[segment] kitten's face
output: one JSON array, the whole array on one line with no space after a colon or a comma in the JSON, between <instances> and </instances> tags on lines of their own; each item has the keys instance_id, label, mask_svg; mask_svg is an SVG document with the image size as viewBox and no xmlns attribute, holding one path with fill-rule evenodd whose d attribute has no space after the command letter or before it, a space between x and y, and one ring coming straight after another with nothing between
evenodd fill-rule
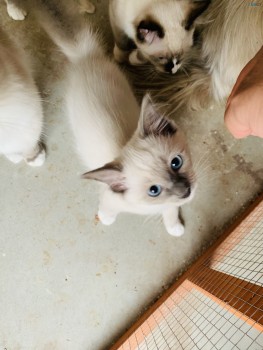
<instances>
[{"instance_id":1,"label":"kitten's face","mask_svg":"<svg viewBox=\"0 0 263 350\"><path fill-rule=\"evenodd\" d=\"M158 3L157 2L148 9L147 13L141 14L135 24L136 34L136 44L142 57L154 65L156 70L172 74L176 73L181 66L185 54L192 46L195 27L195 21L208 6L211 0L174 0L172 1Z\"/></svg>"},{"instance_id":2,"label":"kitten's face","mask_svg":"<svg viewBox=\"0 0 263 350\"><path fill-rule=\"evenodd\" d=\"M143 102L141 115L137 130L132 138L124 148L122 153L119 159L101 168L85 174L85 178L90 178L105 182L110 186L111 190L123 198L125 202L131 204L131 207L140 206L145 209L145 214L155 212L155 208L159 208L168 204L173 203L179 206L192 199L196 186L196 181L188 149L183 134L177 128L173 121L167 119L158 113L152 104L151 100L146 96Z\"/></svg>"},{"instance_id":3,"label":"kitten's face","mask_svg":"<svg viewBox=\"0 0 263 350\"><path fill-rule=\"evenodd\" d=\"M164 205L162 204L175 203L181 205L190 200L193 196L196 185L190 157L183 135L178 129L174 129L171 134L142 136L137 134L133 139L131 143L124 151L122 163L126 181L126 189L123 193L124 199L133 204L139 203L149 206Z\"/></svg>"}]
</instances>

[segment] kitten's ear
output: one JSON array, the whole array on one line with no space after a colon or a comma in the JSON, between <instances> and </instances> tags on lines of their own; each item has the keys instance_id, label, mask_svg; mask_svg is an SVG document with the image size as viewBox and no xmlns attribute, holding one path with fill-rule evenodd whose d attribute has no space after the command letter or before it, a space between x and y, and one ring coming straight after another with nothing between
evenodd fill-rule
<instances>
[{"instance_id":1,"label":"kitten's ear","mask_svg":"<svg viewBox=\"0 0 263 350\"><path fill-rule=\"evenodd\" d=\"M176 124L172 121L164 117L156 108L153 103L149 94L146 94L143 99L142 103L141 112L140 118L138 126L139 133L144 137L151 135L156 136L172 136L176 133L177 129Z\"/></svg>"},{"instance_id":2,"label":"kitten's ear","mask_svg":"<svg viewBox=\"0 0 263 350\"><path fill-rule=\"evenodd\" d=\"M184 26L186 30L190 30L191 29L193 24L197 17L198 17L207 9L211 2L211 0L191 0L191 4L190 11L185 21L184 22Z\"/></svg>"},{"instance_id":3,"label":"kitten's ear","mask_svg":"<svg viewBox=\"0 0 263 350\"><path fill-rule=\"evenodd\" d=\"M144 42L148 44L150 44L164 37L164 31L161 25L156 22L156 21L152 19L148 19L140 22L137 28L137 39L142 42Z\"/></svg>"},{"instance_id":4,"label":"kitten's ear","mask_svg":"<svg viewBox=\"0 0 263 350\"><path fill-rule=\"evenodd\" d=\"M121 193L128 189L125 183L125 179L123 175L121 162L116 161L112 161L114 162L109 163L102 167L86 173L82 175L83 180L84 179L91 179L103 182L109 185L112 190L112 191L120 193Z\"/></svg>"}]
</instances>

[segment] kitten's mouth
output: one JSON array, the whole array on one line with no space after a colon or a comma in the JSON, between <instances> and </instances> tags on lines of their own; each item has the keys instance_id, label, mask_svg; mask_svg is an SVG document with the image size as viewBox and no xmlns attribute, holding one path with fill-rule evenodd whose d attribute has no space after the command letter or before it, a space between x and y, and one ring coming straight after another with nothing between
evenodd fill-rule
<instances>
[{"instance_id":1,"label":"kitten's mouth","mask_svg":"<svg viewBox=\"0 0 263 350\"><path fill-rule=\"evenodd\" d=\"M182 199L184 199L188 198L191 194L191 187L187 188L187 189L185 193L182 197Z\"/></svg>"}]
</instances>

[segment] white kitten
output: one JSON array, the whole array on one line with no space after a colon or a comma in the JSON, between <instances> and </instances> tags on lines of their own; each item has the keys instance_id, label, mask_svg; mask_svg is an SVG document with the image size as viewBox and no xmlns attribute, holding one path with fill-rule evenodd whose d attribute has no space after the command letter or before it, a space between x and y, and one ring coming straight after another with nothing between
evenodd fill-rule
<instances>
[{"instance_id":1,"label":"white kitten","mask_svg":"<svg viewBox=\"0 0 263 350\"><path fill-rule=\"evenodd\" d=\"M45 159L45 152L40 143L39 144L42 128L43 118L42 107L40 101L40 97L25 59L24 53L14 45L0 28L0 154L4 155L12 162L17 163L24 159L29 165L36 166L41 166Z\"/></svg>"},{"instance_id":2,"label":"white kitten","mask_svg":"<svg viewBox=\"0 0 263 350\"><path fill-rule=\"evenodd\" d=\"M99 208L99 218L105 224L113 224L119 212L131 212L145 215L162 214L166 228L171 235L180 236L185 230L178 217L178 210L179 206L189 201L193 196L195 188L195 179L188 150L183 136L172 121L168 120L156 110L148 96L144 98L141 112L129 84L120 69L106 55L96 35L86 26L80 30L81 22L79 16L74 22L73 13L69 8L70 15L65 22L66 8L62 12L63 7L61 3L46 0L37 3L35 11L40 22L69 59L68 76L66 95L66 103L71 125L74 133L78 153L86 166L92 170L84 175L84 178L93 179L104 182L108 185L101 198Z\"/></svg>"},{"instance_id":3,"label":"white kitten","mask_svg":"<svg viewBox=\"0 0 263 350\"><path fill-rule=\"evenodd\" d=\"M114 0L110 0L110 18L115 40L114 57L119 62L129 61L133 65L137 65L149 62L153 64L158 71L174 74L181 66L186 52L190 49L194 42L193 38L195 29L196 20L206 9L210 5L210 0Z\"/></svg>"}]
</instances>

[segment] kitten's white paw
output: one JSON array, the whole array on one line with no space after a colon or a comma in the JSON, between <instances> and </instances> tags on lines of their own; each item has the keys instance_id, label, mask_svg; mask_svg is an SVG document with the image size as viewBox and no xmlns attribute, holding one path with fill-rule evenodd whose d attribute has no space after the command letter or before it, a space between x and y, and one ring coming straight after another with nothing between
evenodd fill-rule
<instances>
[{"instance_id":1,"label":"kitten's white paw","mask_svg":"<svg viewBox=\"0 0 263 350\"><path fill-rule=\"evenodd\" d=\"M19 8L13 4L11 3L7 3L7 11L10 17L15 20L24 20L27 14L26 11L23 10Z\"/></svg>"},{"instance_id":2,"label":"kitten's white paw","mask_svg":"<svg viewBox=\"0 0 263 350\"><path fill-rule=\"evenodd\" d=\"M170 227L167 228L168 233L173 236L178 237L182 236L184 234L185 230L184 225L180 224L182 223L178 223L172 227L168 228Z\"/></svg>"},{"instance_id":3,"label":"kitten's white paw","mask_svg":"<svg viewBox=\"0 0 263 350\"><path fill-rule=\"evenodd\" d=\"M45 161L46 157L46 153L44 147L33 160L28 160L26 161L28 165L35 167L38 167L43 165Z\"/></svg>"},{"instance_id":4,"label":"kitten's white paw","mask_svg":"<svg viewBox=\"0 0 263 350\"><path fill-rule=\"evenodd\" d=\"M138 50L134 50L130 53L129 58L129 63L132 65L141 65L145 63L146 61L139 58L138 55Z\"/></svg>"},{"instance_id":5,"label":"kitten's white paw","mask_svg":"<svg viewBox=\"0 0 263 350\"><path fill-rule=\"evenodd\" d=\"M79 4L79 8L81 13L87 13L92 14L94 13L96 8L95 9L95 5L93 5L90 1L86 0L80 0Z\"/></svg>"},{"instance_id":6,"label":"kitten's white paw","mask_svg":"<svg viewBox=\"0 0 263 350\"><path fill-rule=\"evenodd\" d=\"M113 216L108 215L103 212L99 210L98 212L98 216L100 220L103 224L108 226L109 225L113 224L116 219L116 216L111 215Z\"/></svg>"},{"instance_id":7,"label":"kitten's white paw","mask_svg":"<svg viewBox=\"0 0 263 350\"><path fill-rule=\"evenodd\" d=\"M22 161L23 160L23 156L18 154L9 154L11 155L6 155L7 160L8 159L15 164L16 164Z\"/></svg>"}]
</instances>

